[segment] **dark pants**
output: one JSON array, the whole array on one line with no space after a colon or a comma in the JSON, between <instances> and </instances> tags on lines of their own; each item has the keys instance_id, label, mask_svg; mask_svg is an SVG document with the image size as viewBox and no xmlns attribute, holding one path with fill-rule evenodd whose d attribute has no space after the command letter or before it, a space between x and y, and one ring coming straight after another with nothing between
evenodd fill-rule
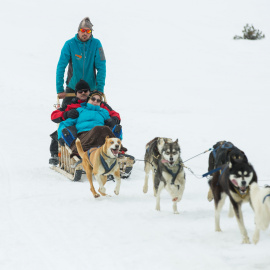
<instances>
[{"instance_id":1,"label":"dark pants","mask_svg":"<svg viewBox=\"0 0 270 270\"><path fill-rule=\"evenodd\" d=\"M50 135L51 139L50 149L51 157L58 156L58 138L57 131L54 132Z\"/></svg>"},{"instance_id":2,"label":"dark pants","mask_svg":"<svg viewBox=\"0 0 270 270\"><path fill-rule=\"evenodd\" d=\"M88 151L90 148L102 146L105 142L105 139L108 135L110 139L115 137L115 136L109 127L105 126L97 126L95 127L89 131L78 133L78 138L80 139L82 147L84 152ZM75 141L71 144L72 155L70 156L77 155L78 155L77 148L75 142Z\"/></svg>"}]
</instances>

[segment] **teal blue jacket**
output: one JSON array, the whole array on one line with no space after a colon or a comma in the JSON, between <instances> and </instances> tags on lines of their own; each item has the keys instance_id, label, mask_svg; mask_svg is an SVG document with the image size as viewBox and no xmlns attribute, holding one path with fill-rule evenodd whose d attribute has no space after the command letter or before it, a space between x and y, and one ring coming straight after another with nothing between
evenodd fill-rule
<instances>
[{"instance_id":1,"label":"teal blue jacket","mask_svg":"<svg viewBox=\"0 0 270 270\"><path fill-rule=\"evenodd\" d=\"M79 113L79 117L75 119L68 118L67 120L63 121L59 124L58 131L58 139L61 138L63 128L75 125L78 133L85 131L89 131L90 130L96 126L104 126L105 119L106 120L110 118L109 113L108 111L104 109L99 106L95 106L91 104L87 103L82 103L80 107L76 109Z\"/></svg>"},{"instance_id":2,"label":"teal blue jacket","mask_svg":"<svg viewBox=\"0 0 270 270\"><path fill-rule=\"evenodd\" d=\"M106 61L103 49L100 41L92 36L88 41L84 42L79 40L76 33L75 37L67 41L63 46L57 67L56 76L56 88L58 93L64 92L64 86L63 88L65 70L68 64L69 65L66 83L67 87L68 87L74 90L77 83L80 79L84 80L89 84L91 91L96 90L103 92L105 83L106 73Z\"/></svg>"}]
</instances>

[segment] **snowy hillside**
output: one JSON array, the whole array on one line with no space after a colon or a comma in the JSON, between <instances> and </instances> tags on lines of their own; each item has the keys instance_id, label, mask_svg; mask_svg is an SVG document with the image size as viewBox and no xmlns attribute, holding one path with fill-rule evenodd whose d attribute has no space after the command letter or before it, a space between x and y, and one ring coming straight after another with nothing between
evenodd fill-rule
<instances>
[{"instance_id":1,"label":"snowy hillside","mask_svg":"<svg viewBox=\"0 0 270 270\"><path fill-rule=\"evenodd\" d=\"M270 41L269 0L216 0L180 0L156 1L152 0L46 1L12 1L2 0L0 13L1 45L1 66L0 88L2 95L1 115L0 198L0 269L6 270L29 269L49 270L56 269L163 269L238 270L269 269L270 230L261 233L261 241L256 245L242 245L240 232L236 220L228 218L228 200L225 205L221 215L222 234L214 231L214 204L207 201L208 184L206 179L197 178L187 171L187 180L183 198L178 205L179 215L172 214L172 202L166 190L161 195L161 212L156 211L151 181L147 195L142 192L144 178L143 163L137 160L130 179L122 181L119 197L113 194L114 183L107 182L107 191L113 197L94 199L90 192L88 181L84 175L80 182L72 182L48 167L50 135L57 127L49 118L56 100L55 79L56 67L63 44L74 36L82 18L89 16L94 25L94 36L102 41L107 61L107 74L105 90L110 105L121 114L124 136L123 143L137 159L143 159L145 144L156 136L178 138L181 146L183 161L204 151L220 140L229 140L245 152L257 172L260 186L270 183L269 162L269 137ZM243 27L247 23L252 24L267 36L261 41L233 40L233 35L241 35ZM197 176L207 172L208 153L193 159L186 163ZM245 225L251 240L254 230L254 215L249 205L244 205L243 209Z\"/></svg>"}]
</instances>

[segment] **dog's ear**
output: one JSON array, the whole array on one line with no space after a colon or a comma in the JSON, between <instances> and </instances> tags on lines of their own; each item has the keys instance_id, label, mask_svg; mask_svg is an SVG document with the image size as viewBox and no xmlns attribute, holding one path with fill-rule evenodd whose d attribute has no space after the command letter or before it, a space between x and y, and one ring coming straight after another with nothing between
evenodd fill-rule
<instances>
[{"instance_id":1,"label":"dog's ear","mask_svg":"<svg viewBox=\"0 0 270 270\"><path fill-rule=\"evenodd\" d=\"M178 137L175 142L173 143L178 143Z\"/></svg>"},{"instance_id":2,"label":"dog's ear","mask_svg":"<svg viewBox=\"0 0 270 270\"><path fill-rule=\"evenodd\" d=\"M232 155L230 156L229 157L229 168L232 168L233 164L235 164L235 160Z\"/></svg>"},{"instance_id":3,"label":"dog's ear","mask_svg":"<svg viewBox=\"0 0 270 270\"><path fill-rule=\"evenodd\" d=\"M248 159L244 152L242 150L241 152L243 155L243 162L248 163Z\"/></svg>"},{"instance_id":4,"label":"dog's ear","mask_svg":"<svg viewBox=\"0 0 270 270\"><path fill-rule=\"evenodd\" d=\"M162 151L162 149L165 143L165 140L163 138L159 138L157 144L158 150L160 154Z\"/></svg>"}]
</instances>

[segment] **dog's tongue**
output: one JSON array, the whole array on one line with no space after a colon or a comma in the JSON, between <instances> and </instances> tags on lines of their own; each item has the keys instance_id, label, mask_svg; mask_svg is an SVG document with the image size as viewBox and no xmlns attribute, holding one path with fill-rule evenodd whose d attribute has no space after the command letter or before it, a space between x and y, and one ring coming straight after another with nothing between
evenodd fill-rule
<instances>
[{"instance_id":1,"label":"dog's tongue","mask_svg":"<svg viewBox=\"0 0 270 270\"><path fill-rule=\"evenodd\" d=\"M243 185L241 188L240 186L240 190L244 192L246 189Z\"/></svg>"},{"instance_id":2,"label":"dog's tongue","mask_svg":"<svg viewBox=\"0 0 270 270\"><path fill-rule=\"evenodd\" d=\"M238 184L236 180L234 179L230 181L236 186L237 188L238 186Z\"/></svg>"},{"instance_id":3,"label":"dog's tongue","mask_svg":"<svg viewBox=\"0 0 270 270\"><path fill-rule=\"evenodd\" d=\"M169 161L162 159L161 162L164 163L169 163Z\"/></svg>"},{"instance_id":4,"label":"dog's tongue","mask_svg":"<svg viewBox=\"0 0 270 270\"><path fill-rule=\"evenodd\" d=\"M111 149L111 150L114 155L118 155L119 151L118 149Z\"/></svg>"}]
</instances>

